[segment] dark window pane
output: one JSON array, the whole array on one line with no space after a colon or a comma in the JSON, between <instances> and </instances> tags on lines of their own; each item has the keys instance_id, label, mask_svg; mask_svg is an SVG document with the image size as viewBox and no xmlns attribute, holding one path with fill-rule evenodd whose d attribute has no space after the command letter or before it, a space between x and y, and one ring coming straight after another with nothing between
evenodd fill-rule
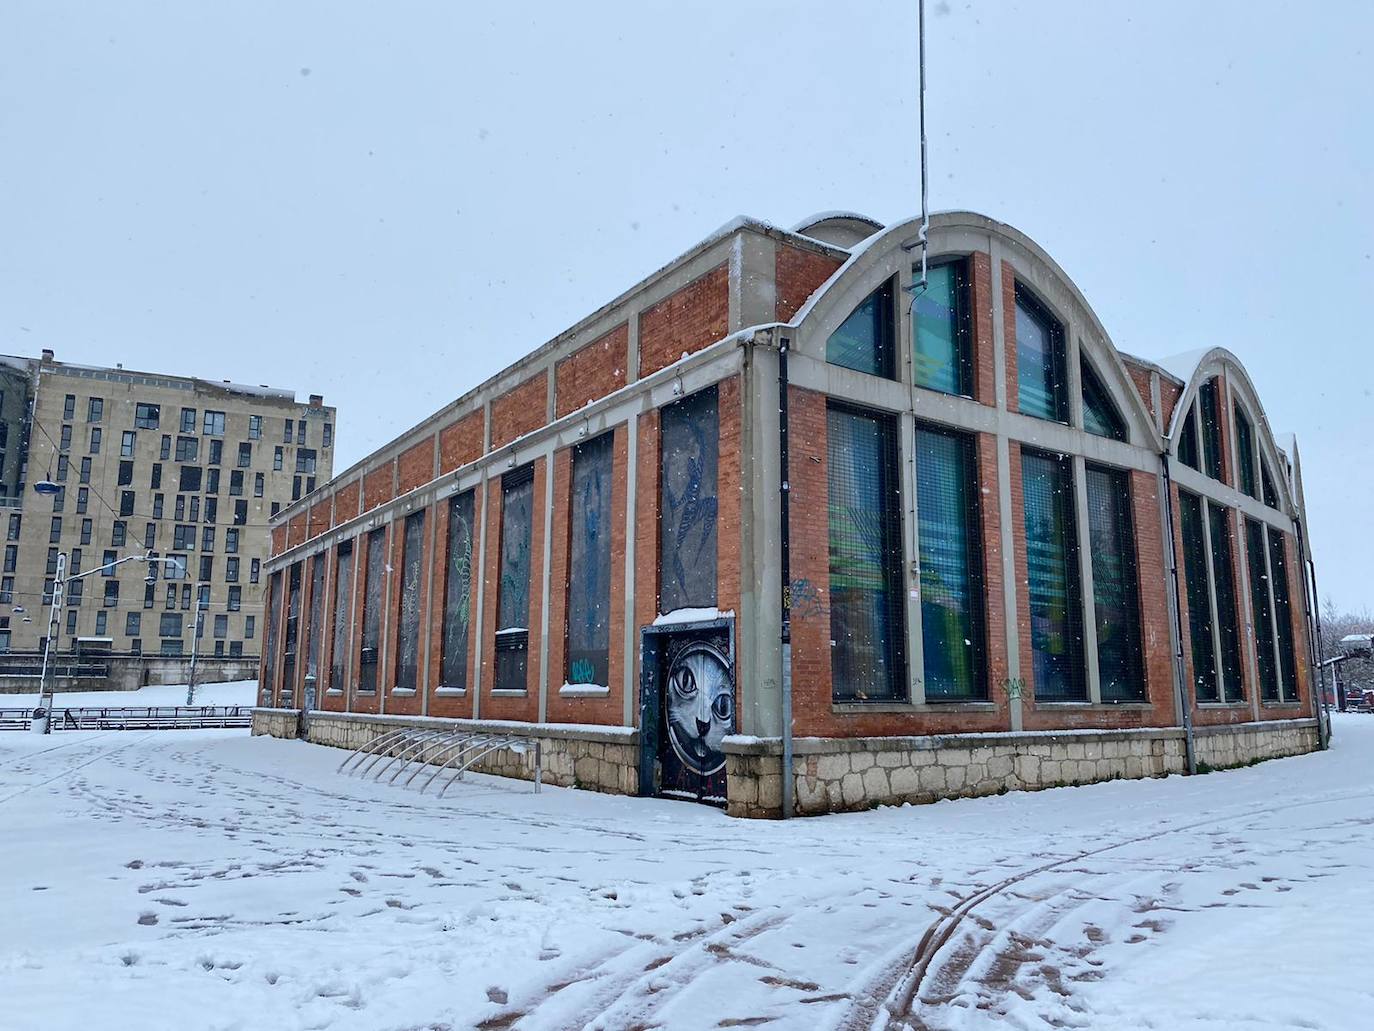
<instances>
[{"instance_id":1,"label":"dark window pane","mask_svg":"<svg viewBox=\"0 0 1374 1031\"><path fill-rule=\"evenodd\" d=\"M318 688L321 675L319 665L323 626L325 583L325 554L318 554L312 559L311 572L311 596L308 619L306 650L306 676L314 678Z\"/></svg>"},{"instance_id":2,"label":"dark window pane","mask_svg":"<svg viewBox=\"0 0 1374 1031\"><path fill-rule=\"evenodd\" d=\"M530 583L531 573L530 557L532 528L533 465L503 477L502 522L494 687L505 690L526 690L526 674Z\"/></svg>"},{"instance_id":3,"label":"dark window pane","mask_svg":"<svg viewBox=\"0 0 1374 1031\"><path fill-rule=\"evenodd\" d=\"M1275 661L1275 643L1270 588L1267 570L1266 544L1263 525L1252 519L1246 519L1246 540L1247 564L1261 698L1268 701L1277 701L1279 697L1278 677Z\"/></svg>"},{"instance_id":4,"label":"dark window pane","mask_svg":"<svg viewBox=\"0 0 1374 1031\"><path fill-rule=\"evenodd\" d=\"M1137 576L1128 474L1089 466L1086 471L1087 504L1094 589L1094 601L1100 697L1104 702L1144 700L1145 696Z\"/></svg>"},{"instance_id":5,"label":"dark window pane","mask_svg":"<svg viewBox=\"0 0 1374 1031\"><path fill-rule=\"evenodd\" d=\"M967 262L960 260L931 265L927 273L927 288L917 296L914 304L915 328L913 371L916 385L953 394L972 396L971 327L967 280Z\"/></svg>"},{"instance_id":6,"label":"dark window pane","mask_svg":"<svg viewBox=\"0 0 1374 1031\"><path fill-rule=\"evenodd\" d=\"M1202 702L1219 700L1206 550L1206 541L1200 499L1194 495L1180 492L1180 526L1183 542L1190 635L1196 700Z\"/></svg>"},{"instance_id":7,"label":"dark window pane","mask_svg":"<svg viewBox=\"0 0 1374 1031\"><path fill-rule=\"evenodd\" d=\"M467 671L470 634L474 500L474 492L468 491L450 498L449 507L441 686L464 689L467 685Z\"/></svg>"},{"instance_id":8,"label":"dark window pane","mask_svg":"<svg viewBox=\"0 0 1374 1031\"><path fill-rule=\"evenodd\" d=\"M572 489L567 611L567 683L609 685L611 542L612 518L612 434L607 433L574 448L572 460Z\"/></svg>"},{"instance_id":9,"label":"dark window pane","mask_svg":"<svg viewBox=\"0 0 1374 1031\"><path fill-rule=\"evenodd\" d=\"M267 595L267 632L265 650L269 690L274 687L273 678L277 657L277 649L279 621L279 605L281 594L281 572L276 572L270 577Z\"/></svg>"},{"instance_id":10,"label":"dark window pane","mask_svg":"<svg viewBox=\"0 0 1374 1031\"><path fill-rule=\"evenodd\" d=\"M1251 497L1258 497L1255 472L1255 458L1253 430L1249 419L1240 408L1236 406L1235 414L1238 473L1238 481L1241 491Z\"/></svg>"},{"instance_id":11,"label":"dark window pane","mask_svg":"<svg viewBox=\"0 0 1374 1031\"><path fill-rule=\"evenodd\" d=\"M1275 618L1277 624L1282 698L1287 701L1296 701L1298 697L1294 632L1294 617L1288 577L1285 538L1284 534L1271 528L1268 532Z\"/></svg>"},{"instance_id":12,"label":"dark window pane","mask_svg":"<svg viewBox=\"0 0 1374 1031\"><path fill-rule=\"evenodd\" d=\"M718 451L719 431L717 390L714 386L661 409L660 613L691 607L712 608L717 603L717 577Z\"/></svg>"},{"instance_id":13,"label":"dark window pane","mask_svg":"<svg viewBox=\"0 0 1374 1031\"><path fill-rule=\"evenodd\" d=\"M976 462L972 439L964 435L921 428L916 435L918 535L925 698L932 699L981 699L987 696L983 665L982 563Z\"/></svg>"},{"instance_id":14,"label":"dark window pane","mask_svg":"<svg viewBox=\"0 0 1374 1031\"><path fill-rule=\"evenodd\" d=\"M1222 452L1220 422L1219 387L1216 379L1212 379L1203 384L1199 391L1199 406L1201 413L1202 443L1206 474L1215 479L1222 480Z\"/></svg>"},{"instance_id":15,"label":"dark window pane","mask_svg":"<svg viewBox=\"0 0 1374 1031\"><path fill-rule=\"evenodd\" d=\"M1261 471L1262 497L1263 503L1268 507L1277 509L1279 505L1278 497L1269 468L1268 463L1261 459L1260 464Z\"/></svg>"},{"instance_id":16,"label":"dark window pane","mask_svg":"<svg viewBox=\"0 0 1374 1031\"><path fill-rule=\"evenodd\" d=\"M385 530L375 530L368 535L363 598L361 655L359 677L359 691L373 694L377 688L377 669L383 599L383 577L385 542Z\"/></svg>"},{"instance_id":17,"label":"dark window pane","mask_svg":"<svg viewBox=\"0 0 1374 1031\"><path fill-rule=\"evenodd\" d=\"M352 594L352 576L353 554L351 542L343 542L336 552L334 620L331 653L330 689L343 690L345 686L344 678L350 643L352 639L350 621ZM251 624L246 630L245 636L251 636Z\"/></svg>"},{"instance_id":18,"label":"dark window pane","mask_svg":"<svg viewBox=\"0 0 1374 1031\"><path fill-rule=\"evenodd\" d=\"M890 700L906 696L904 604L900 531L900 495L895 427L890 418L832 406L828 412L828 499L832 692L836 700Z\"/></svg>"},{"instance_id":19,"label":"dark window pane","mask_svg":"<svg viewBox=\"0 0 1374 1031\"><path fill-rule=\"evenodd\" d=\"M299 638L299 619L301 610L302 563L298 562L291 566L288 572L288 588L284 629L283 656L283 704L294 706L296 686L295 679Z\"/></svg>"},{"instance_id":20,"label":"dark window pane","mask_svg":"<svg viewBox=\"0 0 1374 1031\"><path fill-rule=\"evenodd\" d=\"M895 376L894 318L892 285L890 279L866 298L831 335L827 341L826 358L828 362L864 373L891 378Z\"/></svg>"},{"instance_id":21,"label":"dark window pane","mask_svg":"<svg viewBox=\"0 0 1374 1031\"><path fill-rule=\"evenodd\" d=\"M1213 576L1218 627L1220 631L1224 697L1225 701L1238 701L1244 698L1240 657L1240 636L1238 620L1232 540L1232 522L1225 508L1208 502L1213 566Z\"/></svg>"},{"instance_id":22,"label":"dark window pane","mask_svg":"<svg viewBox=\"0 0 1374 1031\"><path fill-rule=\"evenodd\" d=\"M1088 699L1082 650L1082 607L1071 467L1067 459L1023 450L1022 463L1034 691L1036 699L1080 701Z\"/></svg>"},{"instance_id":23,"label":"dark window pane","mask_svg":"<svg viewBox=\"0 0 1374 1031\"><path fill-rule=\"evenodd\" d=\"M1103 382L1086 360L1080 363L1082 388L1084 429L1088 432L1100 436L1123 441L1127 438L1126 425Z\"/></svg>"},{"instance_id":24,"label":"dark window pane","mask_svg":"<svg viewBox=\"0 0 1374 1031\"><path fill-rule=\"evenodd\" d=\"M407 515L404 524L401 571L402 578L396 664L396 687L403 690L413 690L417 687L419 666L421 586L425 510L420 510Z\"/></svg>"},{"instance_id":25,"label":"dark window pane","mask_svg":"<svg viewBox=\"0 0 1374 1031\"><path fill-rule=\"evenodd\" d=\"M1054 318L1018 284L1016 290L1015 313L1018 389L1018 407L1020 412L1043 419L1066 422L1068 417L1064 342L1062 329Z\"/></svg>"}]
</instances>

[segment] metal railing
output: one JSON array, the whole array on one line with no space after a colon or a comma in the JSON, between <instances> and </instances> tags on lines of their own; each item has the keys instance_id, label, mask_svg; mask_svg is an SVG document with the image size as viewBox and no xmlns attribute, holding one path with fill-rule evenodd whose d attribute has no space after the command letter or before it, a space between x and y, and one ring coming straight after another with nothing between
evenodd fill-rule
<instances>
[{"instance_id":1,"label":"metal railing","mask_svg":"<svg viewBox=\"0 0 1374 1031\"><path fill-rule=\"evenodd\" d=\"M53 708L50 717L50 730L132 730L222 728L246 728L251 726L252 706L167 706L163 707L73 707ZM28 730L32 727L34 708L0 708L0 730Z\"/></svg>"}]
</instances>

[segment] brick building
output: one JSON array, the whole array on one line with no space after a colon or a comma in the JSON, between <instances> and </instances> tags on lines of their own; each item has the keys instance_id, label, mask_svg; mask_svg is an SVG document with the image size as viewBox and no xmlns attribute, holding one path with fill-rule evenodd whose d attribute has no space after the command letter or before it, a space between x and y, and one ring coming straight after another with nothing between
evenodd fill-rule
<instances>
[{"instance_id":1,"label":"brick building","mask_svg":"<svg viewBox=\"0 0 1374 1031\"><path fill-rule=\"evenodd\" d=\"M1188 753L1216 767L1316 747L1301 479L1295 445L1280 450L1239 359L1220 348L1157 365L1119 351L1071 280L1038 245L1010 227L971 213L931 218L929 288L916 294L918 222L884 227L858 215L822 215L789 231L739 218L583 321L321 487L273 520L269 626L257 731L295 733L294 710L315 687L312 738L351 744L387 728L437 716L476 731L517 727L540 739L554 781L723 802L736 814L777 815L782 799L782 737L791 729L793 806L801 813L1182 770ZM792 720L784 719L780 408L789 421ZM782 349L790 385L779 403Z\"/></svg>"},{"instance_id":2,"label":"brick building","mask_svg":"<svg viewBox=\"0 0 1374 1031\"><path fill-rule=\"evenodd\" d=\"M65 554L68 578L135 554L177 559L175 566L131 562L69 583L58 646L75 651L79 639L99 642L115 653L172 656L191 654L194 596L205 613L199 653L210 658L258 657L262 628L263 566L269 551L268 520L275 512L331 476L335 412L317 394L302 404L291 391L57 361L50 350L39 359L0 356L0 515L6 526L4 565L0 580L0 651L42 651L59 554ZM44 479L59 488L50 497L34 493L33 484ZM157 582L144 583L151 569Z\"/></svg>"}]
</instances>

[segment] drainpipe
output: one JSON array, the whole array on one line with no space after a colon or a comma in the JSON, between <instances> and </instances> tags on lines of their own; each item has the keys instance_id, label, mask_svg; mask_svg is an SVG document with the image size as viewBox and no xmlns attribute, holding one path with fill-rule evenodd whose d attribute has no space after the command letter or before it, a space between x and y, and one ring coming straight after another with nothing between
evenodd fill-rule
<instances>
[{"instance_id":1,"label":"drainpipe","mask_svg":"<svg viewBox=\"0 0 1374 1031\"><path fill-rule=\"evenodd\" d=\"M1311 668L1309 679L1310 689L1316 692L1313 696L1313 714L1317 718L1319 750L1327 750L1330 746L1329 703L1327 702L1321 663L1318 657L1324 652L1319 608L1315 567L1307 549L1305 523L1299 519L1295 519L1299 569L1307 568L1308 575L1304 577L1304 595L1311 595L1306 599L1309 613L1308 626L1309 661Z\"/></svg>"},{"instance_id":2,"label":"drainpipe","mask_svg":"<svg viewBox=\"0 0 1374 1031\"><path fill-rule=\"evenodd\" d=\"M1174 513L1172 501L1172 483L1169 454L1166 448L1161 454L1167 546L1166 550L1169 578L1172 589L1174 636L1174 674L1184 732L1186 765L1188 774L1192 775L1197 773L1194 734L1183 650L1183 631L1181 615L1181 591L1175 542Z\"/></svg>"},{"instance_id":3,"label":"drainpipe","mask_svg":"<svg viewBox=\"0 0 1374 1031\"><path fill-rule=\"evenodd\" d=\"M790 338L782 335L779 339L779 406L780 502L781 635L782 687L781 712L782 762L781 799L783 820L791 817L793 804L792 653L790 622L791 594L790 557L790 498L788 416L789 409L788 386L788 361Z\"/></svg>"}]
</instances>

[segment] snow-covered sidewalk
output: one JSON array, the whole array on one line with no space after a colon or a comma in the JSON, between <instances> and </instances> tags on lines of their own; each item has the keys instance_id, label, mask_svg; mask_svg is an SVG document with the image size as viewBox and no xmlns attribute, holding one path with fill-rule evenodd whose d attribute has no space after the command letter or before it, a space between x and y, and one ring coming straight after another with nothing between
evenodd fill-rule
<instances>
[{"instance_id":1,"label":"snow-covered sidewalk","mask_svg":"<svg viewBox=\"0 0 1374 1031\"><path fill-rule=\"evenodd\" d=\"M444 799L336 775L344 752L224 730L0 735L0 928L0 1027L7 1029L395 1029L864 1028L883 1021L881 1001L914 988L912 1025L934 1028L1353 1028L1366 1026L1374 995L1359 963L1374 912L1374 717L1338 717L1333 751L1202 777L1100 785L778 823L736 821L694 804L604 796L486 778L455 786ZM919 947L929 927L948 938Z\"/></svg>"},{"instance_id":2,"label":"snow-covered sidewalk","mask_svg":"<svg viewBox=\"0 0 1374 1031\"><path fill-rule=\"evenodd\" d=\"M58 692L53 697L54 709L85 707L109 708L114 707L143 707L182 706L186 704L187 684L177 685L148 686L134 691L76 691ZM256 702L258 683L255 679L220 683L197 684L194 704L200 706L253 706ZM0 694L0 708L31 708L37 705L40 696L36 692L25 694Z\"/></svg>"}]
</instances>

